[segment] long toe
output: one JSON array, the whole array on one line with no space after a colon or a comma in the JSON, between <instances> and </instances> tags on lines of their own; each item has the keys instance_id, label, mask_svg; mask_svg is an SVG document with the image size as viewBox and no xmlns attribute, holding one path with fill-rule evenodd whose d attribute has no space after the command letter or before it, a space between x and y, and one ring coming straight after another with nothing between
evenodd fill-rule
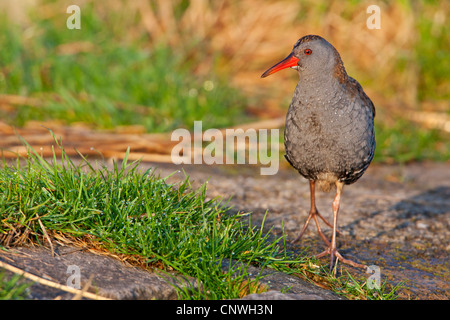
<instances>
[{"instance_id":1,"label":"long toe","mask_svg":"<svg viewBox=\"0 0 450 320\"><path fill-rule=\"evenodd\" d=\"M345 258L336 250L337 249L333 250L329 246L327 249L320 253L315 256L316 258L320 258L326 256L326 255L330 255L330 272L333 272L332 271L337 260L338 260L343 263L349 265L353 267L367 269L367 266L353 261Z\"/></svg>"},{"instance_id":2,"label":"long toe","mask_svg":"<svg viewBox=\"0 0 450 320\"><path fill-rule=\"evenodd\" d=\"M367 269L367 266L363 264L358 263L351 260L345 258L337 251L336 250L335 254L338 260L344 263L352 266L358 268Z\"/></svg>"}]
</instances>

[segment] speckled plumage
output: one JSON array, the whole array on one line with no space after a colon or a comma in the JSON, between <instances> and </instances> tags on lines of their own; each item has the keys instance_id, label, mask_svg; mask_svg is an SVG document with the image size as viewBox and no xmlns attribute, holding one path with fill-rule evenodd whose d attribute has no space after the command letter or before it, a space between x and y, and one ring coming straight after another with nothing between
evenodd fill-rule
<instances>
[{"instance_id":1,"label":"speckled plumage","mask_svg":"<svg viewBox=\"0 0 450 320\"><path fill-rule=\"evenodd\" d=\"M350 185L361 177L373 159L375 147L375 139L373 118L375 114L374 106L357 81L347 75L341 59L336 49L319 36L308 36L299 40L294 47L294 51L302 45L311 41L323 42L332 55L335 65L330 68L326 68L320 73L308 73L304 75L301 68L299 72L300 78L286 117L285 140L286 159L303 176L308 179L317 181L319 188L326 191L338 180Z\"/></svg>"}]
</instances>

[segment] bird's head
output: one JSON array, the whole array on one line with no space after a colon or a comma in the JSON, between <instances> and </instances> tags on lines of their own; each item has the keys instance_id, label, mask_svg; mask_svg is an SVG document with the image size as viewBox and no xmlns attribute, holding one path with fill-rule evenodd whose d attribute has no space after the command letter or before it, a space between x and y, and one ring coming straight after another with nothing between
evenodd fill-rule
<instances>
[{"instance_id":1,"label":"bird's head","mask_svg":"<svg viewBox=\"0 0 450 320\"><path fill-rule=\"evenodd\" d=\"M325 75L329 74L338 78L341 83L346 76L346 73L341 59L338 52L330 43L320 36L314 35L307 35L297 41L292 51L287 57L264 72L261 76L263 78L283 69L290 67L299 71L300 75Z\"/></svg>"}]
</instances>

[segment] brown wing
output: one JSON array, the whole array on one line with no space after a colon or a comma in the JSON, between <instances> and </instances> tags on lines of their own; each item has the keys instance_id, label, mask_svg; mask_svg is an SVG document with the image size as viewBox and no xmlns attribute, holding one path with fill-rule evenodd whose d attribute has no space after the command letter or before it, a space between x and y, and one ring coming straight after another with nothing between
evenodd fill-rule
<instances>
[{"instance_id":1,"label":"brown wing","mask_svg":"<svg viewBox=\"0 0 450 320\"><path fill-rule=\"evenodd\" d=\"M364 102L364 105L371 108L372 110L373 116L374 118L376 113L374 104L364 91L362 87L359 83L359 82L352 78L353 77L348 76L348 83L350 91L354 93L355 95L359 95Z\"/></svg>"}]
</instances>

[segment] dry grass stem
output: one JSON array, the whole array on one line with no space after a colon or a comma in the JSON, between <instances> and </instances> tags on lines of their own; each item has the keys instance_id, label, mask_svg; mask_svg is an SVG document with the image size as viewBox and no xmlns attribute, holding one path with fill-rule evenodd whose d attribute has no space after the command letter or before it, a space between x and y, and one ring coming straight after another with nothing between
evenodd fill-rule
<instances>
[{"instance_id":1,"label":"dry grass stem","mask_svg":"<svg viewBox=\"0 0 450 320\"><path fill-rule=\"evenodd\" d=\"M46 230L46 229L43 224L37 212L36 215L39 224L44 235L50 246L51 252L52 257L55 257L54 248L51 240Z\"/></svg>"},{"instance_id":2,"label":"dry grass stem","mask_svg":"<svg viewBox=\"0 0 450 320\"><path fill-rule=\"evenodd\" d=\"M42 285L50 287L67 292L74 294L78 298L82 297L95 300L111 300L111 299L92 293L85 291L90 287L86 286L81 290L77 289L64 285L59 284L55 282L47 280L33 274L29 273L2 261L0 261L0 267L38 283Z\"/></svg>"}]
</instances>

